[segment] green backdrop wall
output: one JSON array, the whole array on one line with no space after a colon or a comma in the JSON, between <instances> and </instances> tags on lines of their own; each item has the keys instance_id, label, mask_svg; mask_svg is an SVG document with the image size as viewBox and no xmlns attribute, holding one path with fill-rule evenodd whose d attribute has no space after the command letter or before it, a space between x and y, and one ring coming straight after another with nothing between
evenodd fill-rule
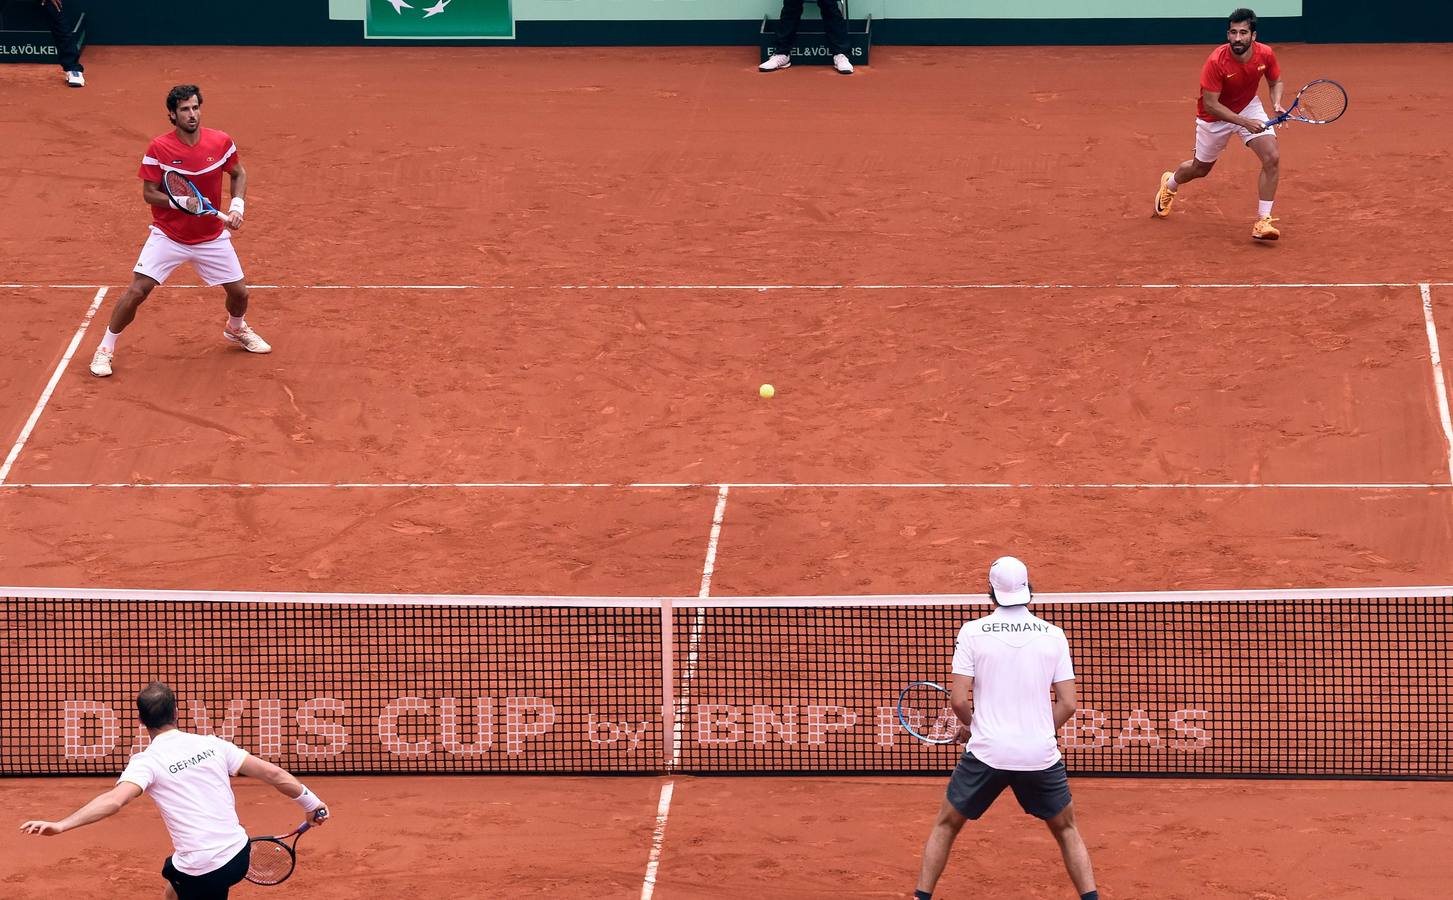
<instances>
[{"instance_id":1,"label":"green backdrop wall","mask_svg":"<svg viewBox=\"0 0 1453 900\"><path fill-rule=\"evenodd\" d=\"M1093 44L1200 43L1218 40L1233 0L931 0L850 0L853 18L874 15L874 44ZM192 44L343 45L418 43L365 38L364 27L369 3L381 4L372 13L404 15L387 0L251 0L241 14L237 4L171 0L126 3L103 0L67 0L88 11L92 44ZM452 0L439 21L476 3L504 3L513 22L513 36L490 41L528 45L755 45L761 15L776 16L779 0ZM1269 42L1453 41L1453 2L1442 0L1384 0L1376 4L1346 0L1249 0L1261 17L1260 35ZM412 0L408 11L420 17L430 0ZM966 10L972 17L947 15Z\"/></svg>"}]
</instances>

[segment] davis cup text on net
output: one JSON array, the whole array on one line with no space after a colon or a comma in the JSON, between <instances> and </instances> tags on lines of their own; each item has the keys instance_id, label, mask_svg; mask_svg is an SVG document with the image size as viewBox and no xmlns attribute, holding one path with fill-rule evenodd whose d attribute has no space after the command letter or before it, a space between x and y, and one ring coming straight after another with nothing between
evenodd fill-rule
<instances>
[{"instance_id":1,"label":"davis cup text on net","mask_svg":"<svg viewBox=\"0 0 1453 900\"><path fill-rule=\"evenodd\" d=\"M189 732L218 735L269 761L290 756L316 760L343 757L360 739L371 743L367 756L422 757L434 754L475 757L497 753L518 756L531 749L529 742L549 736L556 728L563 703L536 696L432 698L405 695L350 718L350 703L334 697L312 697L291 708L280 698L232 698L221 704L222 718L217 721L206 703L182 702L178 711ZM685 739L705 747L746 744L762 747L824 746L870 728L872 745L888 749L912 740L898 726L896 703L859 710L836 704L804 702L748 705L707 702L693 704ZM1084 706L1059 732L1065 749L1138 746L1192 753L1211 747L1210 710L1176 708L1160 723L1144 708L1106 712ZM103 759L123 750L128 758L150 743L143 727L124 737L125 712L97 698L65 700L59 708L62 755L68 761ZM574 735L564 735L564 743L578 753L621 745L638 750L644 736L659 727L659 720L613 721L591 709ZM954 718L948 707L934 710L905 710L911 720L920 723ZM348 718L368 722L363 734L346 727Z\"/></svg>"}]
</instances>

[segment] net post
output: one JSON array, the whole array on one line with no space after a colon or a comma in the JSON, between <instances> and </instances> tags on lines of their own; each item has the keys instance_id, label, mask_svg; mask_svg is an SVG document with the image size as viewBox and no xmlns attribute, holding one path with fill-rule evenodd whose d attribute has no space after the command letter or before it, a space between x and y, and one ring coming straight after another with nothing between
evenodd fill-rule
<instances>
[{"instance_id":1,"label":"net post","mask_svg":"<svg viewBox=\"0 0 1453 900\"><path fill-rule=\"evenodd\" d=\"M674 693L674 612L672 599L664 597L660 602L661 672L662 754L662 769L669 774L674 765L675 700Z\"/></svg>"}]
</instances>

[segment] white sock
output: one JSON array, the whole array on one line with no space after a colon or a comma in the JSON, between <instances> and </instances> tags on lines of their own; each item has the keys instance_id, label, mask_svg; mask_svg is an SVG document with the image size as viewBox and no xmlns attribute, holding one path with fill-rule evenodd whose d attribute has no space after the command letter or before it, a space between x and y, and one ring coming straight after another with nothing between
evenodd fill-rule
<instances>
[{"instance_id":1,"label":"white sock","mask_svg":"<svg viewBox=\"0 0 1453 900\"><path fill-rule=\"evenodd\" d=\"M114 351L119 334L112 331L108 326L100 346L104 349L110 352Z\"/></svg>"},{"instance_id":2,"label":"white sock","mask_svg":"<svg viewBox=\"0 0 1453 900\"><path fill-rule=\"evenodd\" d=\"M1166 188L1173 193L1177 191L1179 185L1176 181L1173 174L1166 183Z\"/></svg>"},{"instance_id":3,"label":"white sock","mask_svg":"<svg viewBox=\"0 0 1453 900\"><path fill-rule=\"evenodd\" d=\"M1266 200L1259 200L1258 205L1258 216L1262 218L1270 217L1274 201Z\"/></svg>"},{"instance_id":4,"label":"white sock","mask_svg":"<svg viewBox=\"0 0 1453 900\"><path fill-rule=\"evenodd\" d=\"M236 331L242 328L245 323L244 318L229 315L228 322L228 326L231 330Z\"/></svg>"}]
</instances>

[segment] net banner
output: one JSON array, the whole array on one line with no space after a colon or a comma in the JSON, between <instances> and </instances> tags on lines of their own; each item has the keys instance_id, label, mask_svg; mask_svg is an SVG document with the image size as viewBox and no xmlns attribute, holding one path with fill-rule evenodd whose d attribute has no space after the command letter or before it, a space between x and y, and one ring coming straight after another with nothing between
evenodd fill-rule
<instances>
[{"instance_id":1,"label":"net banner","mask_svg":"<svg viewBox=\"0 0 1453 900\"><path fill-rule=\"evenodd\" d=\"M947 772L963 748L921 745L899 726L896 705L900 688L917 679L948 684L955 636L963 622L990 612L974 598L839 598L755 600L540 598L381 598L65 593L69 596L0 598L0 775L115 773L148 739L136 721L134 695L153 678L171 684L180 698L180 728L219 735L293 771L311 772ZM1031 611L1066 630L1074 659L1079 708L1058 735L1069 768L1079 774L1212 776L1453 777L1453 602L1446 596L1249 596L1116 595L1090 600L1040 598ZM907 709L915 724L949 726L951 709Z\"/></svg>"}]
</instances>

